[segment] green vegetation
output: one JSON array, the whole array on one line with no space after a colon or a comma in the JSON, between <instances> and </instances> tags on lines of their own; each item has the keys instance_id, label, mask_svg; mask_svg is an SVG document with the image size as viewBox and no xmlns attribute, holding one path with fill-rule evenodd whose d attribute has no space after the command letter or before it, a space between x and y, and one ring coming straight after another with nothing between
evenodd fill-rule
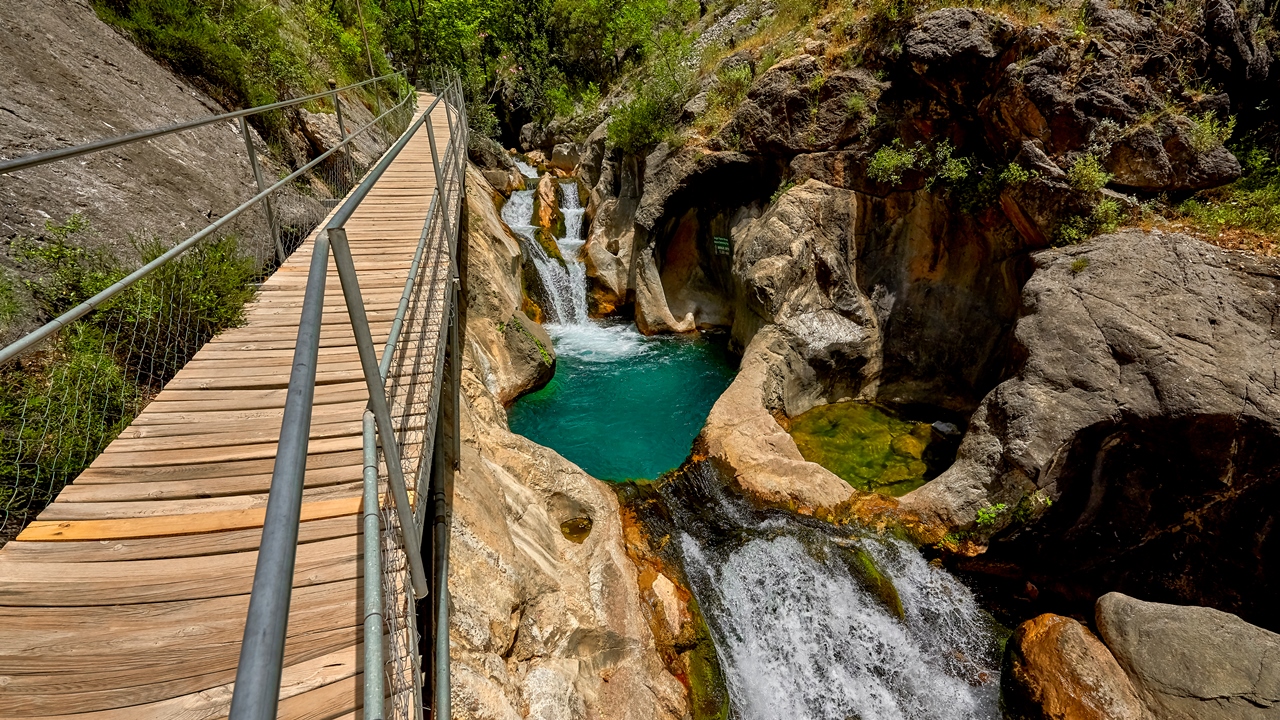
<instances>
[{"instance_id":1,"label":"green vegetation","mask_svg":"<svg viewBox=\"0 0 1280 720\"><path fill-rule=\"evenodd\" d=\"M791 420L790 432L804 458L821 465L859 489L893 495L901 495L923 484L929 471L926 454L932 439L932 429L928 423L916 423L900 419L881 407L864 403L847 402L818 406Z\"/></svg>"},{"instance_id":2,"label":"green vegetation","mask_svg":"<svg viewBox=\"0 0 1280 720\"><path fill-rule=\"evenodd\" d=\"M1198 153L1203 154L1222 146L1229 140L1235 128L1236 118L1232 115L1224 121L1220 121L1211 113L1205 113L1198 116L1189 116L1192 126L1190 139L1192 148Z\"/></svg>"},{"instance_id":3,"label":"green vegetation","mask_svg":"<svg viewBox=\"0 0 1280 720\"><path fill-rule=\"evenodd\" d=\"M1090 262L1087 257L1079 257L1074 260L1070 266L1070 269L1073 274L1078 274L1084 271L1089 266Z\"/></svg>"},{"instance_id":4,"label":"green vegetation","mask_svg":"<svg viewBox=\"0 0 1280 720\"><path fill-rule=\"evenodd\" d=\"M226 237L195 247L109 300L102 307L67 328L43 349L0 371L0 475L7 483L0 489L1 525L8 529L10 520L24 521L28 512L37 512L68 481L78 475L197 350L219 330L240 323L244 304L254 295L255 261L241 254L235 237ZM82 234L90 230L83 218L74 215L61 225L49 222L44 238L16 240L20 258L39 279L27 284L46 315L61 314L125 276L128 270L105 254L85 250ZM156 240L136 244L142 261L150 261L168 249Z\"/></svg>"},{"instance_id":5,"label":"green vegetation","mask_svg":"<svg viewBox=\"0 0 1280 720\"><path fill-rule=\"evenodd\" d=\"M17 319L20 309L14 290L13 282L8 273L0 268L0 329Z\"/></svg>"},{"instance_id":6,"label":"green vegetation","mask_svg":"<svg viewBox=\"0 0 1280 720\"><path fill-rule=\"evenodd\" d=\"M879 148L873 156L867 168L867 174L873 181L897 185L902 182L903 173L915 168L920 159L918 150L914 148L905 148L899 138L895 138L890 145Z\"/></svg>"},{"instance_id":7,"label":"green vegetation","mask_svg":"<svg viewBox=\"0 0 1280 720\"><path fill-rule=\"evenodd\" d=\"M776 204L780 198L797 184L795 180L787 180L779 185L779 186L771 196L769 202L770 205Z\"/></svg>"},{"instance_id":8,"label":"green vegetation","mask_svg":"<svg viewBox=\"0 0 1280 720\"><path fill-rule=\"evenodd\" d=\"M1240 179L1228 186L1201 192L1173 208L1174 217L1190 222L1211 239L1241 248L1275 252L1280 235L1280 167L1271 153L1255 146L1234 148L1241 161L1243 173Z\"/></svg>"},{"instance_id":9,"label":"green vegetation","mask_svg":"<svg viewBox=\"0 0 1280 720\"><path fill-rule=\"evenodd\" d=\"M91 0L98 17L128 34L144 51L193 83L229 108L258 106L323 90L331 77L343 84L369 78L369 62L378 76L392 71L381 47L383 43L378 4L360 0L372 53L366 54L358 10L353 1L301 0L286 5L269 0ZM271 137L287 128L287 121L282 112L250 118Z\"/></svg>"},{"instance_id":10,"label":"green vegetation","mask_svg":"<svg viewBox=\"0 0 1280 720\"><path fill-rule=\"evenodd\" d=\"M1058 228L1052 244L1056 246L1074 245L1097 235L1113 232L1118 228L1122 218L1121 207L1117 201L1109 198L1097 203L1089 215L1078 215L1067 218Z\"/></svg>"},{"instance_id":11,"label":"green vegetation","mask_svg":"<svg viewBox=\"0 0 1280 720\"><path fill-rule=\"evenodd\" d=\"M1007 503L999 503L978 509L976 520L977 526L984 529L993 527L1006 511L1007 507Z\"/></svg>"},{"instance_id":12,"label":"green vegetation","mask_svg":"<svg viewBox=\"0 0 1280 720\"><path fill-rule=\"evenodd\" d=\"M1091 154L1085 154L1076 159L1067 171L1068 181L1072 187L1080 191L1090 193L1099 192L1113 177L1103 169L1097 157Z\"/></svg>"}]
</instances>

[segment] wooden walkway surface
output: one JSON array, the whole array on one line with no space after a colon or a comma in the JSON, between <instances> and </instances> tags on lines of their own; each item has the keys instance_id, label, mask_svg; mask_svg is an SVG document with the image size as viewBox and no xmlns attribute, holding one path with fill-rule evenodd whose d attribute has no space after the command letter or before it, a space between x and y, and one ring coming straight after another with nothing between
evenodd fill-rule
<instances>
[{"instance_id":1,"label":"wooden walkway surface","mask_svg":"<svg viewBox=\"0 0 1280 720\"><path fill-rule=\"evenodd\" d=\"M86 471L16 539L0 550L0 718L77 716L116 720L221 718L228 712L314 235L264 285L246 312L246 323L211 340ZM331 257L279 718L360 718L362 610L360 521L362 454L361 421L367 394L337 275ZM423 127L409 142L346 225L377 349L385 342L425 220L435 182L427 133ZM430 118L441 151L449 140L443 102ZM423 270L448 263L447 253L428 253ZM419 95L420 111L433 98Z\"/></svg>"}]
</instances>

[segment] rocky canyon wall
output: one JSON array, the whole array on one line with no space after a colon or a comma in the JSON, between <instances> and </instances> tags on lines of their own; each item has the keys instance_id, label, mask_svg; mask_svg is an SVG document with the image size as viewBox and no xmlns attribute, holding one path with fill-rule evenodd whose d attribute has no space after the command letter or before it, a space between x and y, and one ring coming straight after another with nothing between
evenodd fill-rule
<instances>
[{"instance_id":1,"label":"rocky canyon wall","mask_svg":"<svg viewBox=\"0 0 1280 720\"><path fill-rule=\"evenodd\" d=\"M457 718L567 720L675 720L689 716L686 688L665 670L641 605L637 568L626 554L618 503L612 491L554 452L508 431L503 404L550 379L555 353L545 332L521 312L521 259L518 241L498 218L494 203L498 196L477 168L468 170L464 248L466 337L463 376L463 450L461 472L456 478L450 568L453 715Z\"/></svg>"}]
</instances>

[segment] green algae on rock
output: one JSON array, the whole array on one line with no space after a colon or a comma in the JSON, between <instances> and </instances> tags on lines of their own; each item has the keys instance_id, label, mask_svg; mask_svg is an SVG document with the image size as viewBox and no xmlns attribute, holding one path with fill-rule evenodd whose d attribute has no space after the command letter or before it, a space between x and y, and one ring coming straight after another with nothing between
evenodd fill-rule
<instances>
[{"instance_id":1,"label":"green algae on rock","mask_svg":"<svg viewBox=\"0 0 1280 720\"><path fill-rule=\"evenodd\" d=\"M807 460L821 465L860 490L899 496L924 484L929 468L924 458L934 435L929 424L902 420L881 406L854 401L818 406L792 419L789 431L802 455Z\"/></svg>"}]
</instances>

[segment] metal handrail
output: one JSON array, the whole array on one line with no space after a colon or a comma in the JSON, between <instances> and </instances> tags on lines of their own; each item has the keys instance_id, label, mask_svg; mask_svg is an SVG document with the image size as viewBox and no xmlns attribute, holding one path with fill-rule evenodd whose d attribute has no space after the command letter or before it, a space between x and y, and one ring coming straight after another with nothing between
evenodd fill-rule
<instances>
[{"instance_id":1,"label":"metal handrail","mask_svg":"<svg viewBox=\"0 0 1280 720\"><path fill-rule=\"evenodd\" d=\"M137 142L208 125L221 121L237 119L308 102L332 95L337 92L358 88L368 84L406 74L400 71L327 91L298 98L183 122L60 149L47 151L11 160L0 162L0 175L49 163L81 156Z\"/></svg>"},{"instance_id":2,"label":"metal handrail","mask_svg":"<svg viewBox=\"0 0 1280 720\"><path fill-rule=\"evenodd\" d=\"M346 222L412 137L426 124L433 157L437 154L430 118L442 99L452 132L446 151L460 169L465 146L465 131L456 127L465 116L460 84L455 76L342 203L316 238L297 339L276 460L274 467L230 714L232 720L267 720L276 716L298 535L319 345L319 334L330 250L334 257L369 393L369 406L364 415L364 508L362 520L366 564L380 556L377 478L378 463L375 436L380 439L389 477L388 484L399 520L401 540L410 569L412 592L420 599L430 591L422 558L418 527L409 498L387 398L385 378L417 275L425 242L439 216L437 210L455 172L437 173L437 185L381 363L376 356L345 229ZM381 589L371 586L381 575L381 560L365 570L365 717L381 719L383 682ZM451 290L445 308L454 320L451 329L456 366L457 328L456 291ZM456 222L448 225L450 265L456 279Z\"/></svg>"},{"instance_id":3,"label":"metal handrail","mask_svg":"<svg viewBox=\"0 0 1280 720\"><path fill-rule=\"evenodd\" d=\"M0 365L32 349L36 345L59 330L95 309L113 297L185 252L251 208L262 202L278 189L292 182L321 163L340 150L349 146L359 136L402 107L415 96L409 92L401 102L348 136L342 141L297 170L263 190L220 218L188 238L176 244L166 252L78 305L0 350ZM100 147L85 152L65 155L56 160L105 149ZM239 115L232 113L217 119Z\"/></svg>"}]
</instances>

